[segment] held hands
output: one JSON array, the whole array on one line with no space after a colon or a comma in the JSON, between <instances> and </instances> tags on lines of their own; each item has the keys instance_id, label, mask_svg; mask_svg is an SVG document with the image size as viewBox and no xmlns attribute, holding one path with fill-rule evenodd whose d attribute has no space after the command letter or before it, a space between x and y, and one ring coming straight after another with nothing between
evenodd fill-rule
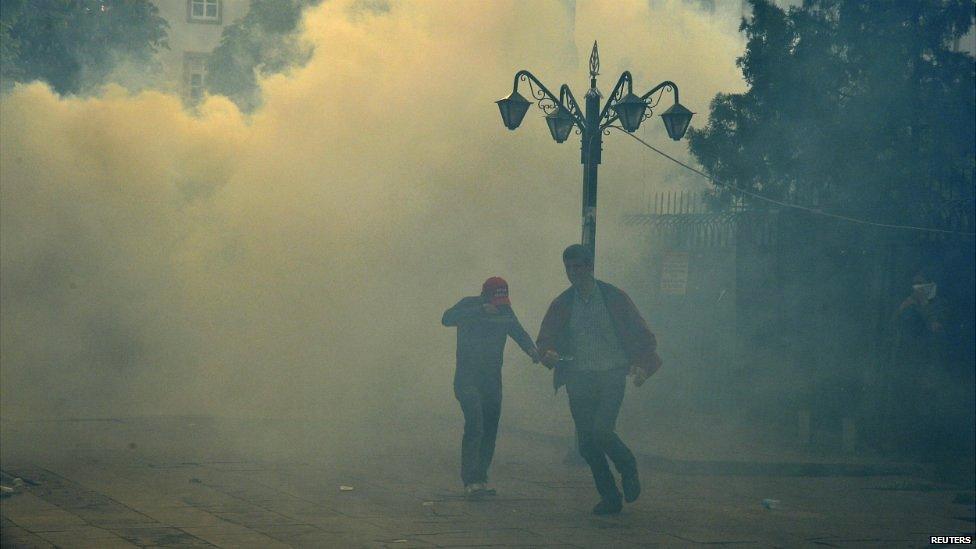
<instances>
[{"instance_id":1,"label":"held hands","mask_svg":"<svg viewBox=\"0 0 976 549\"><path fill-rule=\"evenodd\" d=\"M533 364L537 364L540 362L541 358L537 348L533 347L529 353L528 353L530 357L532 360Z\"/></svg>"},{"instance_id":2,"label":"held hands","mask_svg":"<svg viewBox=\"0 0 976 549\"><path fill-rule=\"evenodd\" d=\"M544 366L545 366L549 369L553 369L557 364L560 358L559 354L553 350L549 349L541 356L540 360Z\"/></svg>"}]
</instances>

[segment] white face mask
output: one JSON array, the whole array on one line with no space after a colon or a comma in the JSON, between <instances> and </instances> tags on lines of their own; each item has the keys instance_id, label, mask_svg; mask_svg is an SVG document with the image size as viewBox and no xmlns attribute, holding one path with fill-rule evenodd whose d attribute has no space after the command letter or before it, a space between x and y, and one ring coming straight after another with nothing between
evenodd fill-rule
<instances>
[{"instance_id":1,"label":"white face mask","mask_svg":"<svg viewBox=\"0 0 976 549\"><path fill-rule=\"evenodd\" d=\"M936 296L937 286L935 283L927 283L923 284L917 284L913 285L913 289L918 292L920 292L925 296L927 300L932 300Z\"/></svg>"}]
</instances>

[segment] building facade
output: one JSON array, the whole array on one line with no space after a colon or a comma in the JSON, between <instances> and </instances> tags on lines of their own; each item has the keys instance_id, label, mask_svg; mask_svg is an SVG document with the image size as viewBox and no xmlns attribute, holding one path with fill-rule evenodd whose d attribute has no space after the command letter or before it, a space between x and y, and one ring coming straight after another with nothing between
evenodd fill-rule
<instances>
[{"instance_id":1,"label":"building facade","mask_svg":"<svg viewBox=\"0 0 976 549\"><path fill-rule=\"evenodd\" d=\"M161 49L158 54L162 69L160 87L167 91L179 94L189 104L198 102L206 91L207 73L207 60L212 51L219 45L224 28L245 16L249 8L249 0L153 0L161 15L169 24L168 33L169 49Z\"/></svg>"}]
</instances>

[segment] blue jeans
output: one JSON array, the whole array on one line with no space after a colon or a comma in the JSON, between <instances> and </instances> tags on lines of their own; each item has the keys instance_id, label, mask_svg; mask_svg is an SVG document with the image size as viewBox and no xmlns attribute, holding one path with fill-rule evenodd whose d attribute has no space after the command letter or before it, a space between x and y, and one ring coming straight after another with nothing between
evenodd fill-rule
<instances>
[{"instance_id":1,"label":"blue jeans","mask_svg":"<svg viewBox=\"0 0 976 549\"><path fill-rule=\"evenodd\" d=\"M487 473L493 458L501 409L502 393L501 380L487 377L479 379L458 380L455 384L455 394L464 415L464 430L461 447L461 477L464 485L487 482Z\"/></svg>"},{"instance_id":2,"label":"blue jeans","mask_svg":"<svg viewBox=\"0 0 976 549\"><path fill-rule=\"evenodd\" d=\"M626 476L637 473L636 458L615 432L615 425L625 392L627 370L612 370L607 371L569 371L566 378L570 409L574 422L580 453L590 467L597 490L603 500L620 501L621 495L607 461L608 456L620 474Z\"/></svg>"}]
</instances>

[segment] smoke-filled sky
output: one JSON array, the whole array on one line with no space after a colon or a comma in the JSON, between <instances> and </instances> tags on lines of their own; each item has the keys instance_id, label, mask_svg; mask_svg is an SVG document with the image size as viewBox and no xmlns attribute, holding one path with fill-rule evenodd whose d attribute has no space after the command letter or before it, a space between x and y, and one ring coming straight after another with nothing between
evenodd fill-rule
<instances>
[{"instance_id":1,"label":"smoke-filled sky","mask_svg":"<svg viewBox=\"0 0 976 549\"><path fill-rule=\"evenodd\" d=\"M329 1L307 11L300 33L315 51L307 66L261 81L264 106L246 117L226 98L210 97L193 113L176 96L150 91L134 94L110 85L94 97L59 97L41 83L19 86L0 100L0 262L3 413L12 416L93 416L170 413L333 418L387 413L405 407L456 410L450 390L455 333L439 324L441 313L462 296L476 294L486 276L507 277L516 311L533 336L550 299L567 285L560 260L561 249L579 239L581 169L578 137L555 145L535 107L516 133L503 128L494 100L510 93L514 72L527 67L554 90L567 81L581 100L587 83L586 62L594 38L601 45L601 90L607 95L622 70L631 70L640 93L665 79L679 84L682 103L698 114L692 125L704 125L709 100L718 92L744 89L735 59L743 51L736 10L710 13L678 0L578 2L573 22L565 1L397 2L386 13L363 9L357 2ZM622 285L640 276L638 229L620 226L620 216L637 211L644 191L668 188L677 169L621 134L607 136L600 174L597 275ZM687 158L686 143L669 141L657 116L638 134L678 157ZM552 394L547 372L538 368L520 380L532 386L507 401ZM525 368L529 362L510 344L507 368Z\"/></svg>"}]
</instances>

